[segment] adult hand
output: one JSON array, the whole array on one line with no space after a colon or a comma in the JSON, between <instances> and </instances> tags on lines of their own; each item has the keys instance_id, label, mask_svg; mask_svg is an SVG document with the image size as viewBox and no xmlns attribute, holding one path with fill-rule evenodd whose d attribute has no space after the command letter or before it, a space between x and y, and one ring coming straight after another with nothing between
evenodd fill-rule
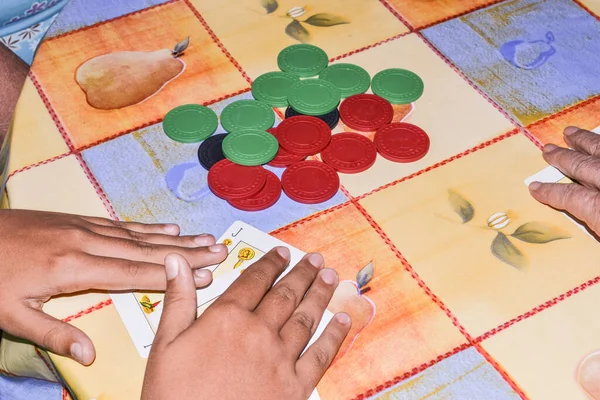
<instances>
[{"instance_id":1,"label":"adult hand","mask_svg":"<svg viewBox=\"0 0 600 400\"><path fill-rule=\"evenodd\" d=\"M272 288L273 283L288 265L290 254L288 248L280 247L269 252L245 271L200 317L196 319L196 297L191 270L185 260L179 255L169 255L166 260L167 288L161 320L148 361L142 395L143 400L173 399L190 400L200 398L261 400L278 399L294 400L308 398L337 353L351 326L350 317L343 313L336 314L318 340L301 356L303 350L314 333L338 283L338 277L334 269L323 269L323 258L318 254L309 254Z\"/></svg>"},{"instance_id":2,"label":"adult hand","mask_svg":"<svg viewBox=\"0 0 600 400\"><path fill-rule=\"evenodd\" d=\"M91 364L95 357L95 350L90 338L77 328L53 318L42 312L43 303L54 296L94 289L99 290L164 290L166 286L164 259L169 253L179 253L186 257L195 269L221 262L228 253L225 246L216 244L214 237L207 235L180 237L177 225L148 225L136 223L122 223L104 219L43 212L11 210L0 210L0 291L2 299L0 303L0 329L13 335L33 342L53 352L73 359L85 365ZM211 271L198 269L190 278L191 287L203 287L212 281Z\"/></svg>"},{"instance_id":3,"label":"adult hand","mask_svg":"<svg viewBox=\"0 0 600 400\"><path fill-rule=\"evenodd\" d=\"M571 149L562 148L551 144L544 146L543 156L546 161L576 182L567 184L533 182L529 187L532 196L537 200L554 208L565 211L586 224L591 230L600 236L600 135L574 127L567 127L564 132L565 141Z\"/></svg>"}]
</instances>

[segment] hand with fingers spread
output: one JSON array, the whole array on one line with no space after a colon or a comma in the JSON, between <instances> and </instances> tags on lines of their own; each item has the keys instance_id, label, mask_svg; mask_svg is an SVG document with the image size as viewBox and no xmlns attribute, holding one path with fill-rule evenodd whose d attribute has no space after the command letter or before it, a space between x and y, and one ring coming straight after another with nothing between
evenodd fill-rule
<instances>
[{"instance_id":1,"label":"hand with fingers spread","mask_svg":"<svg viewBox=\"0 0 600 400\"><path fill-rule=\"evenodd\" d=\"M94 346L88 337L79 329L50 317L42 311L43 303L53 296L90 290L164 290L166 286L164 260L168 254L177 253L186 257L195 269L221 262L227 255L227 247L215 243L214 237L207 235L180 237L177 225L149 225L134 223L118 223L104 219L43 212L10 210L0 210L0 291L2 298L0 305L0 330L33 342L55 353L71 358L84 365L90 365L95 357ZM203 287L211 282L212 276L209 271L196 269L194 274L189 273L191 287Z\"/></svg>"},{"instance_id":2,"label":"hand with fingers spread","mask_svg":"<svg viewBox=\"0 0 600 400\"><path fill-rule=\"evenodd\" d=\"M551 144L544 146L543 157L547 162L576 182L568 184L532 182L529 187L532 196L537 200L554 208L565 211L586 224L591 230L600 236L600 135L574 127L567 127L564 132L565 141L571 149L562 148Z\"/></svg>"},{"instance_id":3,"label":"hand with fingers spread","mask_svg":"<svg viewBox=\"0 0 600 400\"><path fill-rule=\"evenodd\" d=\"M309 254L284 277L273 286L277 278L288 266L290 254L287 248L280 247L272 250L251 266L197 319L195 286L190 268L185 259L177 255L168 255L166 262L167 289L160 323L148 361L142 395L143 400L173 399L188 400L201 398L226 400L231 399L259 400L280 399L293 400L307 399L334 358L351 326L349 315L342 313L336 314L320 337L301 355L317 327L338 283L338 278L335 270L323 268L323 258L318 254Z\"/></svg>"}]
</instances>

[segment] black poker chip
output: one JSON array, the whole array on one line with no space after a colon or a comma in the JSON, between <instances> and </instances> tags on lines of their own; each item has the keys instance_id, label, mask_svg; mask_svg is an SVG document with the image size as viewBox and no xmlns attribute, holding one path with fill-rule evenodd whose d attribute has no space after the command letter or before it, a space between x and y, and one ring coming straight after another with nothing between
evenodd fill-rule
<instances>
[{"instance_id":1,"label":"black poker chip","mask_svg":"<svg viewBox=\"0 0 600 400\"><path fill-rule=\"evenodd\" d=\"M222 160L226 158L225 157L222 151L222 143L224 139L227 135L227 133L220 134L216 134L208 138L202 142L198 150L198 158L200 163L206 170L210 170L213 165Z\"/></svg>"},{"instance_id":2,"label":"black poker chip","mask_svg":"<svg viewBox=\"0 0 600 400\"><path fill-rule=\"evenodd\" d=\"M340 118L339 110L336 107L334 110L326 114L321 115L316 117L327 123L332 131L336 127L339 122ZM300 116L305 114L300 113L291 107L291 106L286 109L285 114L285 118L290 118L294 116Z\"/></svg>"}]
</instances>

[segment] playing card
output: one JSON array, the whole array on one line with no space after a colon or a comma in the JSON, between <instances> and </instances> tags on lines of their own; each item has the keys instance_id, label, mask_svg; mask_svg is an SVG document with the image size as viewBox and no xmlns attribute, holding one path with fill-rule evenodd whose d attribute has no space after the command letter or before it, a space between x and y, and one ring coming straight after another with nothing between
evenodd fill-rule
<instances>
[{"instance_id":1,"label":"playing card","mask_svg":"<svg viewBox=\"0 0 600 400\"><path fill-rule=\"evenodd\" d=\"M237 279L243 271L261 258L265 253L278 246L286 246L290 251L290 264L277 281L282 278L301 260L305 253L241 221L236 221L217 242L225 244L228 249L228 257L219 264L208 267L213 273L213 283L206 288L197 290L198 316L214 301ZM148 357L155 334L158 328L163 308L164 293L141 293L129 293L111 294L111 297L140 356L144 358ZM311 345L321 334L333 316L331 312L326 310L315 333L311 339L307 347ZM316 390L309 399L315 400L319 398Z\"/></svg>"},{"instance_id":2,"label":"playing card","mask_svg":"<svg viewBox=\"0 0 600 400\"><path fill-rule=\"evenodd\" d=\"M561 171L556 168L552 166L549 166L526 178L524 182L528 187L532 182L551 183L557 183L563 180L568 179ZM581 229L588 234L589 234L588 230L583 226L577 222L567 215L563 213L564 215ZM600 135L600 126L590 131Z\"/></svg>"}]
</instances>

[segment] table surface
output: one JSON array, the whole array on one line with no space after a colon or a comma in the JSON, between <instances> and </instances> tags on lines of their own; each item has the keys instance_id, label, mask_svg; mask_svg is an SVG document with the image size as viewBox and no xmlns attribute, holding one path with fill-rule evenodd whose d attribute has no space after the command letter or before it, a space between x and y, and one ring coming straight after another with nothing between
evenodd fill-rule
<instances>
[{"instance_id":1,"label":"table surface","mask_svg":"<svg viewBox=\"0 0 600 400\"><path fill-rule=\"evenodd\" d=\"M300 5L290 0L268 1L135 0L119 1L72 0L58 17L38 51L15 114L7 190L11 207L85 214L130 221L179 223L184 234L206 232L219 236L236 220L244 221L304 251L322 251L328 265L339 270L345 295L344 306L356 322L341 355L317 387L322 399L381 397L388 398L585 399L577 381L578 364L600 345L600 324L596 316L600 295L600 245L563 215L533 201L523 180L546 166L539 150L544 143L564 144L561 130L570 124L590 129L600 126L600 43L599 0L436 1L400 0L308 0ZM235 210L206 190L206 173L195 156L199 145L174 143L163 134L161 120L171 108L188 103L206 104L218 113L234 100L251 98L250 87L257 75L277 69L276 56L283 47L302 41L324 48L332 61L359 64L372 75L392 66L413 71L423 79L426 91L413 105L395 106L395 120L417 125L428 133L432 145L426 157L411 164L392 163L380 157L372 168L358 175L340 174L342 187L330 201L312 206L294 202L284 195L271 209L254 213ZM82 399L139 399L145 361L138 356L108 295L99 293L51 300L45 310L85 330L96 343L98 358L88 369L58 357L49 358L75 394ZM191 43L182 58L185 71L139 104L106 110L92 107L76 80L76 69L90 58L122 51L147 52L136 58L122 93L103 94L113 103L124 102L161 83L153 72L160 71L165 52L188 35ZM372 261L375 274L362 295L354 289L357 273ZM26 374L26 365L11 361L5 350L0 368ZM185 172L176 184L167 185L166 175L175 167ZM341 122L333 133L351 130Z\"/></svg>"}]
</instances>

